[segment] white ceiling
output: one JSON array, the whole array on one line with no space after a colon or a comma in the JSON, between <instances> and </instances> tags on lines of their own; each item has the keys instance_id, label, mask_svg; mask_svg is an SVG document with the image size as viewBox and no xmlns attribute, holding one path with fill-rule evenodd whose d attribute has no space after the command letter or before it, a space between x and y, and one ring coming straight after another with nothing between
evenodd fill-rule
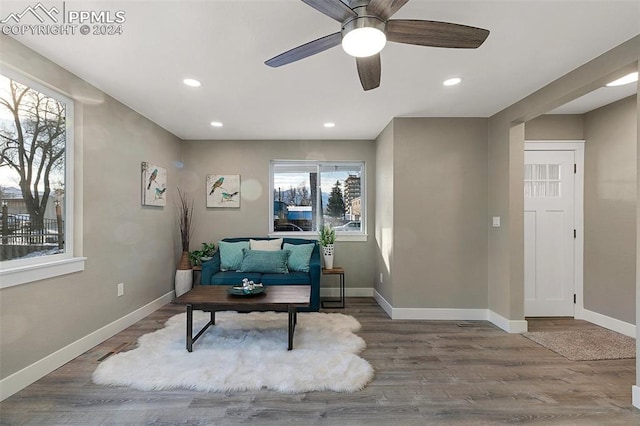
<instances>
[{"instance_id":1,"label":"white ceiling","mask_svg":"<svg viewBox=\"0 0 640 426\"><path fill-rule=\"evenodd\" d=\"M382 80L380 88L365 93L360 86L354 60L338 47L281 68L268 68L264 61L288 49L339 30L340 24L297 0L136 1L66 1L66 9L126 11L123 35L15 36L20 41L184 139L374 139L394 116L459 117L489 117L566 73L640 33L640 0L490 1L447 1L411 0L393 18L439 20L486 28L492 31L484 45L476 50L431 48L389 43L382 53ZM1 15L22 10L34 1L3 1ZM189 88L181 84L184 77L195 77L204 84L199 89ZM463 77L462 84L445 88L441 81L454 76ZM222 129L209 126L212 120L223 121ZM337 127L328 130L321 125L331 120ZM44 1L45 5L61 3Z\"/></svg>"},{"instance_id":2,"label":"white ceiling","mask_svg":"<svg viewBox=\"0 0 640 426\"><path fill-rule=\"evenodd\" d=\"M588 94L574 100L549 112L549 114L582 114L593 110L602 106L607 105L617 100L633 95L637 93L637 83L614 87L602 87L593 91Z\"/></svg>"}]
</instances>

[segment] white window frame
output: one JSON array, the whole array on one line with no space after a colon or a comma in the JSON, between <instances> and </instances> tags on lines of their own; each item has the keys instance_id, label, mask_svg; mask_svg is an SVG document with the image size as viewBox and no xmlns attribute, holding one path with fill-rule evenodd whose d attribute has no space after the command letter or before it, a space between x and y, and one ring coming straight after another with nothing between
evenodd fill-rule
<instances>
[{"instance_id":1,"label":"white window frame","mask_svg":"<svg viewBox=\"0 0 640 426\"><path fill-rule=\"evenodd\" d=\"M318 239L318 232L314 231L282 232L278 232L274 231L273 221L274 213L274 169L275 165L285 164L294 166L299 165L302 167L316 166L320 177L320 167L333 166L347 166L351 165L362 169L361 183L360 187L361 191L361 228L359 232L355 231L336 231L336 241L367 241L367 222L366 181L367 169L365 161L327 161L305 160L271 160L269 172L269 212L268 235L275 237L296 237L312 239ZM320 187L317 192L319 197L322 197ZM321 178L317 184L321 185Z\"/></svg>"},{"instance_id":2,"label":"white window frame","mask_svg":"<svg viewBox=\"0 0 640 426\"><path fill-rule=\"evenodd\" d=\"M86 258L74 253L75 224L74 217L75 204L74 189L75 170L74 147L75 142L74 133L75 112L73 100L57 91L36 82L22 74L5 67L0 67L0 74L57 100L65 103L66 124L65 135L66 142L65 149L65 228L64 232L65 244L65 253L32 258L0 261L0 289L50 278L84 270Z\"/></svg>"}]
</instances>

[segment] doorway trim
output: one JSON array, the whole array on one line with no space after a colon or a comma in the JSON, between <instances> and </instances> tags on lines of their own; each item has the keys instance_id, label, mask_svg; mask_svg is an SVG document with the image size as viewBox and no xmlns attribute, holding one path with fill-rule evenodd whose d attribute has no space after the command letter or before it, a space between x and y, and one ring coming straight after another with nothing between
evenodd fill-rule
<instances>
[{"instance_id":1,"label":"doorway trim","mask_svg":"<svg viewBox=\"0 0 640 426\"><path fill-rule=\"evenodd\" d=\"M574 187L574 224L576 231L576 235L574 249L574 289L576 297L576 301L574 309L574 319L585 319L584 304L583 281L584 237L584 150L585 140L525 140L525 151L573 151L575 155L576 172Z\"/></svg>"}]
</instances>

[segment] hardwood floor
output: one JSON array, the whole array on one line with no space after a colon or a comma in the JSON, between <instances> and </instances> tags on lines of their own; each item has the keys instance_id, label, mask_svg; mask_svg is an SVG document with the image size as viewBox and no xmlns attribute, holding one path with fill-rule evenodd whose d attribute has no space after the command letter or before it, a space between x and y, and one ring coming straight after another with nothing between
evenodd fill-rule
<instances>
[{"instance_id":1,"label":"hardwood floor","mask_svg":"<svg viewBox=\"0 0 640 426\"><path fill-rule=\"evenodd\" d=\"M369 345L361 355L377 370L373 382L362 391L354 393L315 392L291 395L268 391L221 394L183 390L148 392L93 385L90 376L102 356L116 348L131 349L140 335L162 327L167 318L184 310L181 306L169 305L96 347L15 395L0 403L0 423L4 425L113 424L188 425L211 424L309 425L316 424L341 425L418 425L433 424L468 425L512 423L614 425L640 424L640 411L631 406L631 388L635 381L635 359L587 362L570 361L517 334L508 334L485 321L392 321L371 298L348 298L346 310L334 310L355 316L363 325L359 333ZM531 319L530 330L597 327L587 322L563 319Z\"/></svg>"}]
</instances>

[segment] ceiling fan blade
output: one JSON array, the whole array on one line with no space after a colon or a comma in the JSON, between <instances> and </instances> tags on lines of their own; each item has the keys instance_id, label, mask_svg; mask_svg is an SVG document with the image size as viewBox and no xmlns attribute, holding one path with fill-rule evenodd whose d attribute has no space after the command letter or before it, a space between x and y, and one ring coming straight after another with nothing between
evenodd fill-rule
<instances>
[{"instance_id":1,"label":"ceiling fan blade","mask_svg":"<svg viewBox=\"0 0 640 426\"><path fill-rule=\"evenodd\" d=\"M357 57L356 60L358 73L363 89L366 91L379 87L381 76L381 65L380 54L376 54L368 57Z\"/></svg>"},{"instance_id":2,"label":"ceiling fan blade","mask_svg":"<svg viewBox=\"0 0 640 426\"><path fill-rule=\"evenodd\" d=\"M454 48L477 48L485 41L489 34L489 30L463 25L445 22L418 20L388 20L386 27L386 32L387 40L400 43L435 47Z\"/></svg>"},{"instance_id":3,"label":"ceiling fan blade","mask_svg":"<svg viewBox=\"0 0 640 426\"><path fill-rule=\"evenodd\" d=\"M357 17L357 14L348 6L340 0L302 0L303 2L324 14L342 23L348 18L353 17Z\"/></svg>"},{"instance_id":4,"label":"ceiling fan blade","mask_svg":"<svg viewBox=\"0 0 640 426\"><path fill-rule=\"evenodd\" d=\"M383 20L387 20L410 0L371 0L367 7L368 12L383 18Z\"/></svg>"},{"instance_id":5,"label":"ceiling fan blade","mask_svg":"<svg viewBox=\"0 0 640 426\"><path fill-rule=\"evenodd\" d=\"M292 49L265 61L265 64L271 67L279 67L305 58L327 50L340 44L342 39L341 32L337 32L323 37L307 43Z\"/></svg>"}]
</instances>

